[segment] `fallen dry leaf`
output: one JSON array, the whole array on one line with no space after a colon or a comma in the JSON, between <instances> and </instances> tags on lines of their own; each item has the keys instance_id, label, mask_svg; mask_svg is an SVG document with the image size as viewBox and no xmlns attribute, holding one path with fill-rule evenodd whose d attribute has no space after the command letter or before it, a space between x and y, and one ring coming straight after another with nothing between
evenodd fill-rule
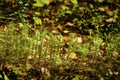
<instances>
[{"instance_id":1,"label":"fallen dry leaf","mask_svg":"<svg viewBox=\"0 0 120 80\"><path fill-rule=\"evenodd\" d=\"M109 7L107 6L102 6L104 7L99 7L98 10L102 12L106 12L109 11Z\"/></svg>"},{"instance_id":2,"label":"fallen dry leaf","mask_svg":"<svg viewBox=\"0 0 120 80\"><path fill-rule=\"evenodd\" d=\"M77 57L76 53L71 53L70 56L71 59L77 59Z\"/></svg>"},{"instance_id":3,"label":"fallen dry leaf","mask_svg":"<svg viewBox=\"0 0 120 80\"><path fill-rule=\"evenodd\" d=\"M62 39L63 41L67 42L68 40L68 36L63 36Z\"/></svg>"},{"instance_id":4,"label":"fallen dry leaf","mask_svg":"<svg viewBox=\"0 0 120 80\"><path fill-rule=\"evenodd\" d=\"M77 59L78 58L76 54L76 53L73 52L72 54L71 52L69 58L73 59ZM64 59L67 59L68 58L68 54L67 53L64 57Z\"/></svg>"},{"instance_id":5,"label":"fallen dry leaf","mask_svg":"<svg viewBox=\"0 0 120 80\"><path fill-rule=\"evenodd\" d=\"M74 24L69 22L68 22L64 25L67 26L74 26Z\"/></svg>"},{"instance_id":6,"label":"fallen dry leaf","mask_svg":"<svg viewBox=\"0 0 120 80\"><path fill-rule=\"evenodd\" d=\"M19 74L22 76L27 76L27 73L25 72L20 72Z\"/></svg>"},{"instance_id":7,"label":"fallen dry leaf","mask_svg":"<svg viewBox=\"0 0 120 80\"><path fill-rule=\"evenodd\" d=\"M55 35L58 35L59 33L60 32L56 29L51 32Z\"/></svg>"},{"instance_id":8,"label":"fallen dry leaf","mask_svg":"<svg viewBox=\"0 0 120 80\"><path fill-rule=\"evenodd\" d=\"M41 69L42 74L46 74L47 76L45 77L50 77L50 73L48 69L43 67Z\"/></svg>"},{"instance_id":9,"label":"fallen dry leaf","mask_svg":"<svg viewBox=\"0 0 120 80\"><path fill-rule=\"evenodd\" d=\"M105 22L111 23L111 22L115 23L116 21L117 20L113 18L109 18L105 20L107 21Z\"/></svg>"},{"instance_id":10,"label":"fallen dry leaf","mask_svg":"<svg viewBox=\"0 0 120 80\"><path fill-rule=\"evenodd\" d=\"M80 43L78 44L82 43L82 38L81 37L77 37L77 43Z\"/></svg>"}]
</instances>

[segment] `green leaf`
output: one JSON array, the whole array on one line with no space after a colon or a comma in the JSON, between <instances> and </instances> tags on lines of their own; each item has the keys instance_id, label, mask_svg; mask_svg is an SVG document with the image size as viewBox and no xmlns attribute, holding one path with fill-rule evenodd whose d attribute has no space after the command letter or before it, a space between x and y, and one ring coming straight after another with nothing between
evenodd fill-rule
<instances>
[{"instance_id":1,"label":"green leaf","mask_svg":"<svg viewBox=\"0 0 120 80\"><path fill-rule=\"evenodd\" d=\"M4 72L4 80L9 80L9 79Z\"/></svg>"},{"instance_id":2,"label":"green leaf","mask_svg":"<svg viewBox=\"0 0 120 80\"><path fill-rule=\"evenodd\" d=\"M42 24L42 20L41 19L37 17L33 17L33 18L35 22L35 24L38 24L36 25Z\"/></svg>"},{"instance_id":3,"label":"green leaf","mask_svg":"<svg viewBox=\"0 0 120 80\"><path fill-rule=\"evenodd\" d=\"M104 2L104 0L98 0L98 2Z\"/></svg>"},{"instance_id":4,"label":"green leaf","mask_svg":"<svg viewBox=\"0 0 120 80\"><path fill-rule=\"evenodd\" d=\"M36 0L36 3L33 4L33 6L38 7L43 7L44 5L44 3L40 0Z\"/></svg>"},{"instance_id":5,"label":"green leaf","mask_svg":"<svg viewBox=\"0 0 120 80\"><path fill-rule=\"evenodd\" d=\"M112 73L111 69L108 69L110 75L113 75L113 71Z\"/></svg>"},{"instance_id":6,"label":"green leaf","mask_svg":"<svg viewBox=\"0 0 120 80\"><path fill-rule=\"evenodd\" d=\"M76 0L70 0L72 4L73 3L75 5L79 4L78 3L78 1Z\"/></svg>"},{"instance_id":7,"label":"green leaf","mask_svg":"<svg viewBox=\"0 0 120 80\"><path fill-rule=\"evenodd\" d=\"M47 5L49 5L50 1L51 0L40 0L41 2Z\"/></svg>"},{"instance_id":8,"label":"green leaf","mask_svg":"<svg viewBox=\"0 0 120 80\"><path fill-rule=\"evenodd\" d=\"M104 80L105 79L101 77L100 80Z\"/></svg>"},{"instance_id":9,"label":"green leaf","mask_svg":"<svg viewBox=\"0 0 120 80\"><path fill-rule=\"evenodd\" d=\"M0 75L0 78L2 78L2 75Z\"/></svg>"},{"instance_id":10,"label":"green leaf","mask_svg":"<svg viewBox=\"0 0 120 80\"><path fill-rule=\"evenodd\" d=\"M63 33L69 33L69 31L68 30L64 30Z\"/></svg>"},{"instance_id":11,"label":"green leaf","mask_svg":"<svg viewBox=\"0 0 120 80\"><path fill-rule=\"evenodd\" d=\"M57 56L55 59L56 64L58 64L58 65L62 63L62 60Z\"/></svg>"},{"instance_id":12,"label":"green leaf","mask_svg":"<svg viewBox=\"0 0 120 80\"><path fill-rule=\"evenodd\" d=\"M70 11L65 11L67 12L65 13L72 14L72 12Z\"/></svg>"},{"instance_id":13,"label":"green leaf","mask_svg":"<svg viewBox=\"0 0 120 80\"><path fill-rule=\"evenodd\" d=\"M51 0L34 0L37 2L33 4L33 6L38 7L42 7L46 4L47 5L49 5L50 1Z\"/></svg>"},{"instance_id":14,"label":"green leaf","mask_svg":"<svg viewBox=\"0 0 120 80\"><path fill-rule=\"evenodd\" d=\"M40 38L40 31L38 30L36 30L35 37L38 41Z\"/></svg>"},{"instance_id":15,"label":"green leaf","mask_svg":"<svg viewBox=\"0 0 120 80\"><path fill-rule=\"evenodd\" d=\"M71 80L79 80L79 77L77 75L76 77Z\"/></svg>"},{"instance_id":16,"label":"green leaf","mask_svg":"<svg viewBox=\"0 0 120 80\"><path fill-rule=\"evenodd\" d=\"M84 56L86 56L89 50L88 46L89 48L89 44L87 43L85 43L82 48L81 46L79 50Z\"/></svg>"}]
</instances>

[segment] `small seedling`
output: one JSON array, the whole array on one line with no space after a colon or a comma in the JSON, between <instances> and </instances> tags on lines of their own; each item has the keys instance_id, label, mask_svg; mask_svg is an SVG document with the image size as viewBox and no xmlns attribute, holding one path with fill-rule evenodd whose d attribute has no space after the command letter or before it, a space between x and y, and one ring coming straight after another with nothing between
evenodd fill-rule
<instances>
[{"instance_id":1,"label":"small seedling","mask_svg":"<svg viewBox=\"0 0 120 80\"><path fill-rule=\"evenodd\" d=\"M93 60L94 58L94 61L100 48L100 42L101 38L100 40L99 35L96 35L93 39L93 44L95 49L94 50Z\"/></svg>"},{"instance_id":2,"label":"small seedling","mask_svg":"<svg viewBox=\"0 0 120 80\"><path fill-rule=\"evenodd\" d=\"M82 63L84 60L84 59L87 55L89 51L89 43L84 43L86 44L82 44L84 45L78 49L80 50L77 51L81 52L82 56L83 54L82 58Z\"/></svg>"}]
</instances>

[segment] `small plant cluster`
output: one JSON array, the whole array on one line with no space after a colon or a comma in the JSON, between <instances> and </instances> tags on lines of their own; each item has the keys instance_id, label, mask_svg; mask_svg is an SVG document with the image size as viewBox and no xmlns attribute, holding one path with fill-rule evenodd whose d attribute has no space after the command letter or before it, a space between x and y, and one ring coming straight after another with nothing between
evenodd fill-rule
<instances>
[{"instance_id":1,"label":"small plant cluster","mask_svg":"<svg viewBox=\"0 0 120 80\"><path fill-rule=\"evenodd\" d=\"M33 62L37 62L36 61L40 64L39 65L41 64L41 60L44 60L55 65L57 67L58 65L71 64L72 61L80 58L76 55L81 55L80 62L81 62L80 64L86 63L85 62L87 58L88 61L88 56L90 53L92 57L91 61L90 62L96 63L99 56L100 57L105 57L100 54L101 49L99 48L106 45L106 53L103 54L105 54L107 58L105 59L109 59L109 63L111 63L118 58L119 55L117 51L119 50L118 46L120 41L120 34L114 35L114 37L110 36L112 35L106 36L105 40L106 42L104 43L101 39L101 37L99 33L93 37L90 41L82 43L79 38L78 38L72 33L69 34L67 43L68 47L66 48L65 55L61 52L63 52L63 37L61 34L57 35L53 35L53 33L48 33L48 31L44 29L45 30L35 30L35 31L34 35L30 35L29 32L29 28L28 28L30 25L24 22L25 23L19 23L18 27L21 27L21 29L19 33L16 32L15 29L16 31L15 23L12 21L8 27L4 29L4 33L1 33L0 36L0 57L4 59L10 59L8 60L12 63L17 61L23 58L26 65L27 67L29 63L29 60L33 60ZM110 68L109 70L111 74L112 73L111 75L113 75L113 73ZM77 75L76 77L72 79L75 79L79 78ZM93 49L90 49L91 47L90 48L91 44ZM91 50L93 50L93 53L91 54ZM119 63L119 61L117 61L115 62ZM102 58L101 59L102 61ZM30 66L29 67L30 69Z\"/></svg>"}]
</instances>

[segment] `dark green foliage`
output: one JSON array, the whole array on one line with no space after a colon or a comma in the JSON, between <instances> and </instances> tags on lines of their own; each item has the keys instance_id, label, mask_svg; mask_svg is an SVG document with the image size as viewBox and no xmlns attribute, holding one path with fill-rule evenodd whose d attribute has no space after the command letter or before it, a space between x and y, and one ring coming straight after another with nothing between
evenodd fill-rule
<instances>
[{"instance_id":1,"label":"dark green foliage","mask_svg":"<svg viewBox=\"0 0 120 80\"><path fill-rule=\"evenodd\" d=\"M51 25L51 23L45 21L44 18L48 18L48 20L54 20L54 25L58 25L56 23L62 24L64 26L67 22L69 22L71 23L80 30L81 33L89 34L89 30L92 30L93 33L96 32L97 28L101 33L108 33L106 34L113 32L119 32L120 28L119 26L120 22L120 15L119 17L120 12L119 5L119 1L117 0L113 1L115 0L81 0L77 2L76 0L68 1L70 0L62 1L55 1L57 0L49 1L50 0L45 1L29 0L15 0L11 1L3 0L0 3L1 6L2 4L1 10L4 9L4 10L0 12L1 14L3 13L5 17L1 18L1 23L3 19L4 20L9 19L20 20L20 16L19 13L21 13L22 17L23 17L27 20L31 19L31 23L32 22L34 21L36 25L36 23L35 18L39 18L37 19L41 21L39 22L37 20L37 26L39 23L42 24L42 23L47 25L47 24ZM36 15L36 12L39 13L39 15ZM65 27L61 27L63 28ZM86 30L87 28L87 32Z\"/></svg>"}]
</instances>

